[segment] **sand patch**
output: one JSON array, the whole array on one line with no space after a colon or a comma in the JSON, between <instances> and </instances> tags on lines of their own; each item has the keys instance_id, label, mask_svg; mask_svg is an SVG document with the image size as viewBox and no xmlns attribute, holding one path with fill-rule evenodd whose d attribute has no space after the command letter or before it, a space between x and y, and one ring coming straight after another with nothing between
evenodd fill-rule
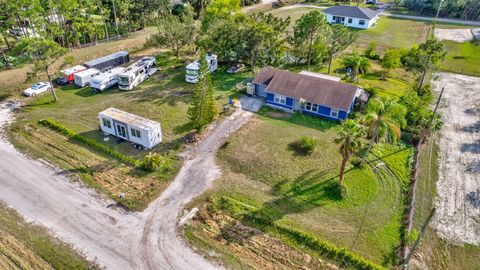
<instances>
[{"instance_id":1,"label":"sand patch","mask_svg":"<svg viewBox=\"0 0 480 270\"><path fill-rule=\"evenodd\" d=\"M473 39L473 35L471 29L440 29L436 28L434 33L436 38L440 40L451 40L457 42L464 42L469 41Z\"/></svg>"}]
</instances>

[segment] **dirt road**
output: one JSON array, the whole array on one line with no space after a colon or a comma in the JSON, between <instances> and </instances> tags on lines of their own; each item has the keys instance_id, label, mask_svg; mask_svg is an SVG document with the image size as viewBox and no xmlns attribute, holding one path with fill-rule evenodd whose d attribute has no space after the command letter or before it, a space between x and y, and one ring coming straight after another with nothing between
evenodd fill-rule
<instances>
[{"instance_id":1,"label":"dirt road","mask_svg":"<svg viewBox=\"0 0 480 270\"><path fill-rule=\"evenodd\" d=\"M441 107L439 109L444 124L441 130L439 145L440 149L439 178L437 184L436 215L432 224L440 236L454 243L460 244L465 243L480 245L480 119L480 78L448 73L438 73L438 79L432 82L437 92L445 86Z\"/></svg>"},{"instance_id":2,"label":"dirt road","mask_svg":"<svg viewBox=\"0 0 480 270\"><path fill-rule=\"evenodd\" d=\"M108 269L215 269L219 266L212 265L185 245L176 232L178 216L184 205L194 197L204 192L219 173L214 161L214 156L224 139L247 122L253 114L244 110L239 110L209 130L206 137L196 146L185 153L186 159L183 167L168 189L142 213L134 213L109 207L113 201L84 186L61 175L54 169L38 161L31 160L18 152L2 137L0 141L0 198L26 218L50 229L54 235L73 245L76 249L85 254L88 259L95 260ZM12 116L11 107L6 104L0 104L0 127L5 126Z\"/></svg>"}]
</instances>

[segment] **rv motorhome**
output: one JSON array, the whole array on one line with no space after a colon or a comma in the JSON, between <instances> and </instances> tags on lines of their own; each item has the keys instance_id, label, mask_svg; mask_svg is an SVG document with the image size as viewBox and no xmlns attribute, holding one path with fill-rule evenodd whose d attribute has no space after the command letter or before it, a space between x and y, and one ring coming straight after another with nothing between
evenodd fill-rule
<instances>
[{"instance_id":1,"label":"rv motorhome","mask_svg":"<svg viewBox=\"0 0 480 270\"><path fill-rule=\"evenodd\" d=\"M104 132L128 141L132 142L136 148L145 149L150 149L162 141L162 136L160 123L114 108L110 108L99 113L100 129Z\"/></svg>"},{"instance_id":2,"label":"rv motorhome","mask_svg":"<svg viewBox=\"0 0 480 270\"><path fill-rule=\"evenodd\" d=\"M74 76L75 74L85 70L88 69L84 66L80 65L76 65L76 66L60 71L60 74L63 76L56 80L58 85L64 85L74 81Z\"/></svg>"},{"instance_id":3,"label":"rv motorhome","mask_svg":"<svg viewBox=\"0 0 480 270\"><path fill-rule=\"evenodd\" d=\"M117 74L119 89L124 90L131 90L146 79L157 71L156 62L155 58L150 56L146 56L141 59L124 70L124 72Z\"/></svg>"},{"instance_id":4,"label":"rv motorhome","mask_svg":"<svg viewBox=\"0 0 480 270\"><path fill-rule=\"evenodd\" d=\"M94 68L90 68L74 74L74 83L76 86L83 87L87 86L91 81L94 77L100 74L100 71Z\"/></svg>"},{"instance_id":5,"label":"rv motorhome","mask_svg":"<svg viewBox=\"0 0 480 270\"><path fill-rule=\"evenodd\" d=\"M98 92L103 91L111 87L115 86L118 82L118 80L117 75L125 70L125 68L121 67L116 67L106 72L100 74L93 78L90 84L91 87L94 92Z\"/></svg>"},{"instance_id":6,"label":"rv motorhome","mask_svg":"<svg viewBox=\"0 0 480 270\"><path fill-rule=\"evenodd\" d=\"M200 60L196 60L196 61L186 66L186 77L185 75L186 82L195 83L197 83L199 78L199 72L201 64L200 65ZM207 61L208 67L208 71L211 72L215 71L218 67L218 63L217 56L213 54L207 54L205 60Z\"/></svg>"},{"instance_id":7,"label":"rv motorhome","mask_svg":"<svg viewBox=\"0 0 480 270\"><path fill-rule=\"evenodd\" d=\"M129 61L129 53L126 51L122 51L115 53L102 57L85 62L84 65L85 66L89 68L94 68L99 70L102 72L104 72L113 67L119 66Z\"/></svg>"}]
</instances>

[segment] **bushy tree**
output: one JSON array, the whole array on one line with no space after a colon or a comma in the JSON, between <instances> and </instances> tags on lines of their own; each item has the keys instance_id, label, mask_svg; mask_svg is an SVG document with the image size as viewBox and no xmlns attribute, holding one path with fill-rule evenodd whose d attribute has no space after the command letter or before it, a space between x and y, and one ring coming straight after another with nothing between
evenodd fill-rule
<instances>
[{"instance_id":1,"label":"bushy tree","mask_svg":"<svg viewBox=\"0 0 480 270\"><path fill-rule=\"evenodd\" d=\"M374 60L378 60L379 58L379 56L376 50L377 46L377 45L376 41L371 41L368 46L365 50L364 52L364 56L370 59Z\"/></svg>"},{"instance_id":2,"label":"bushy tree","mask_svg":"<svg viewBox=\"0 0 480 270\"><path fill-rule=\"evenodd\" d=\"M240 4L240 0L213 0L205 9L202 20L201 27L201 31L206 31L209 27L214 21L219 20L225 19L241 11Z\"/></svg>"},{"instance_id":3,"label":"bushy tree","mask_svg":"<svg viewBox=\"0 0 480 270\"><path fill-rule=\"evenodd\" d=\"M420 65L420 70L422 74L421 79L419 84L419 88L422 88L427 73L432 70L436 69L438 66L444 59L446 55L446 52L442 43L438 40L434 38L431 38L419 45L417 54L417 58Z\"/></svg>"},{"instance_id":4,"label":"bushy tree","mask_svg":"<svg viewBox=\"0 0 480 270\"><path fill-rule=\"evenodd\" d=\"M208 66L205 60L205 55L203 52L200 58L201 63L199 73L199 79L196 85L196 90L193 92L191 104L187 112L192 122L195 129L201 130L215 119L218 117L218 110L215 104L213 96L213 85L211 79L210 73L208 71Z\"/></svg>"},{"instance_id":5,"label":"bushy tree","mask_svg":"<svg viewBox=\"0 0 480 270\"><path fill-rule=\"evenodd\" d=\"M299 20L297 20L294 27L293 44L298 57L303 57L307 58L307 66L309 70L312 61L313 55L321 53L321 49L323 44L325 44L325 37L329 27L326 20L325 13L315 10L301 16Z\"/></svg>"},{"instance_id":6,"label":"bushy tree","mask_svg":"<svg viewBox=\"0 0 480 270\"><path fill-rule=\"evenodd\" d=\"M179 17L171 15L164 17L158 21L157 26L158 30L158 34L154 35L151 40L155 45L169 48L174 54L178 58L180 54L181 50L190 45L193 45L197 30L194 22L192 18L184 17ZM183 22L181 21L183 18Z\"/></svg>"},{"instance_id":7,"label":"bushy tree","mask_svg":"<svg viewBox=\"0 0 480 270\"><path fill-rule=\"evenodd\" d=\"M400 67L402 63L401 60L401 51L398 49L387 49L383 58L381 62L381 65L384 70L382 74L383 79L386 79L391 70L392 69Z\"/></svg>"},{"instance_id":8,"label":"bushy tree","mask_svg":"<svg viewBox=\"0 0 480 270\"><path fill-rule=\"evenodd\" d=\"M328 36L327 45L329 56L328 73L332 72L331 71L331 66L334 56L338 53L342 51L350 45L354 40L356 36L356 32L353 31L342 25L338 24L333 24L335 25L331 25L331 30Z\"/></svg>"}]
</instances>

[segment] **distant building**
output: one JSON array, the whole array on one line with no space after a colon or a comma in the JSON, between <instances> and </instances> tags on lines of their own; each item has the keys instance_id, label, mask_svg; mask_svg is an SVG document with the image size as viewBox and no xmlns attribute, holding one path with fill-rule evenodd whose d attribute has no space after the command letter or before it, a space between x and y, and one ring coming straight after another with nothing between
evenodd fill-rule
<instances>
[{"instance_id":1,"label":"distant building","mask_svg":"<svg viewBox=\"0 0 480 270\"><path fill-rule=\"evenodd\" d=\"M379 16L379 12L368 8L363 8L355 6L335 6L322 10L327 16L327 22L334 24L341 24L350 27L363 29L367 29L375 25L377 20Z\"/></svg>"},{"instance_id":2,"label":"distant building","mask_svg":"<svg viewBox=\"0 0 480 270\"><path fill-rule=\"evenodd\" d=\"M369 99L366 92L354 85L336 81L335 77L329 76L322 78L322 76L311 72L300 74L268 67L262 69L252 82L254 86L255 94L265 98L266 105L277 108L289 111L298 111L334 120L345 120L352 111L354 106L358 101L365 102Z\"/></svg>"}]
</instances>

